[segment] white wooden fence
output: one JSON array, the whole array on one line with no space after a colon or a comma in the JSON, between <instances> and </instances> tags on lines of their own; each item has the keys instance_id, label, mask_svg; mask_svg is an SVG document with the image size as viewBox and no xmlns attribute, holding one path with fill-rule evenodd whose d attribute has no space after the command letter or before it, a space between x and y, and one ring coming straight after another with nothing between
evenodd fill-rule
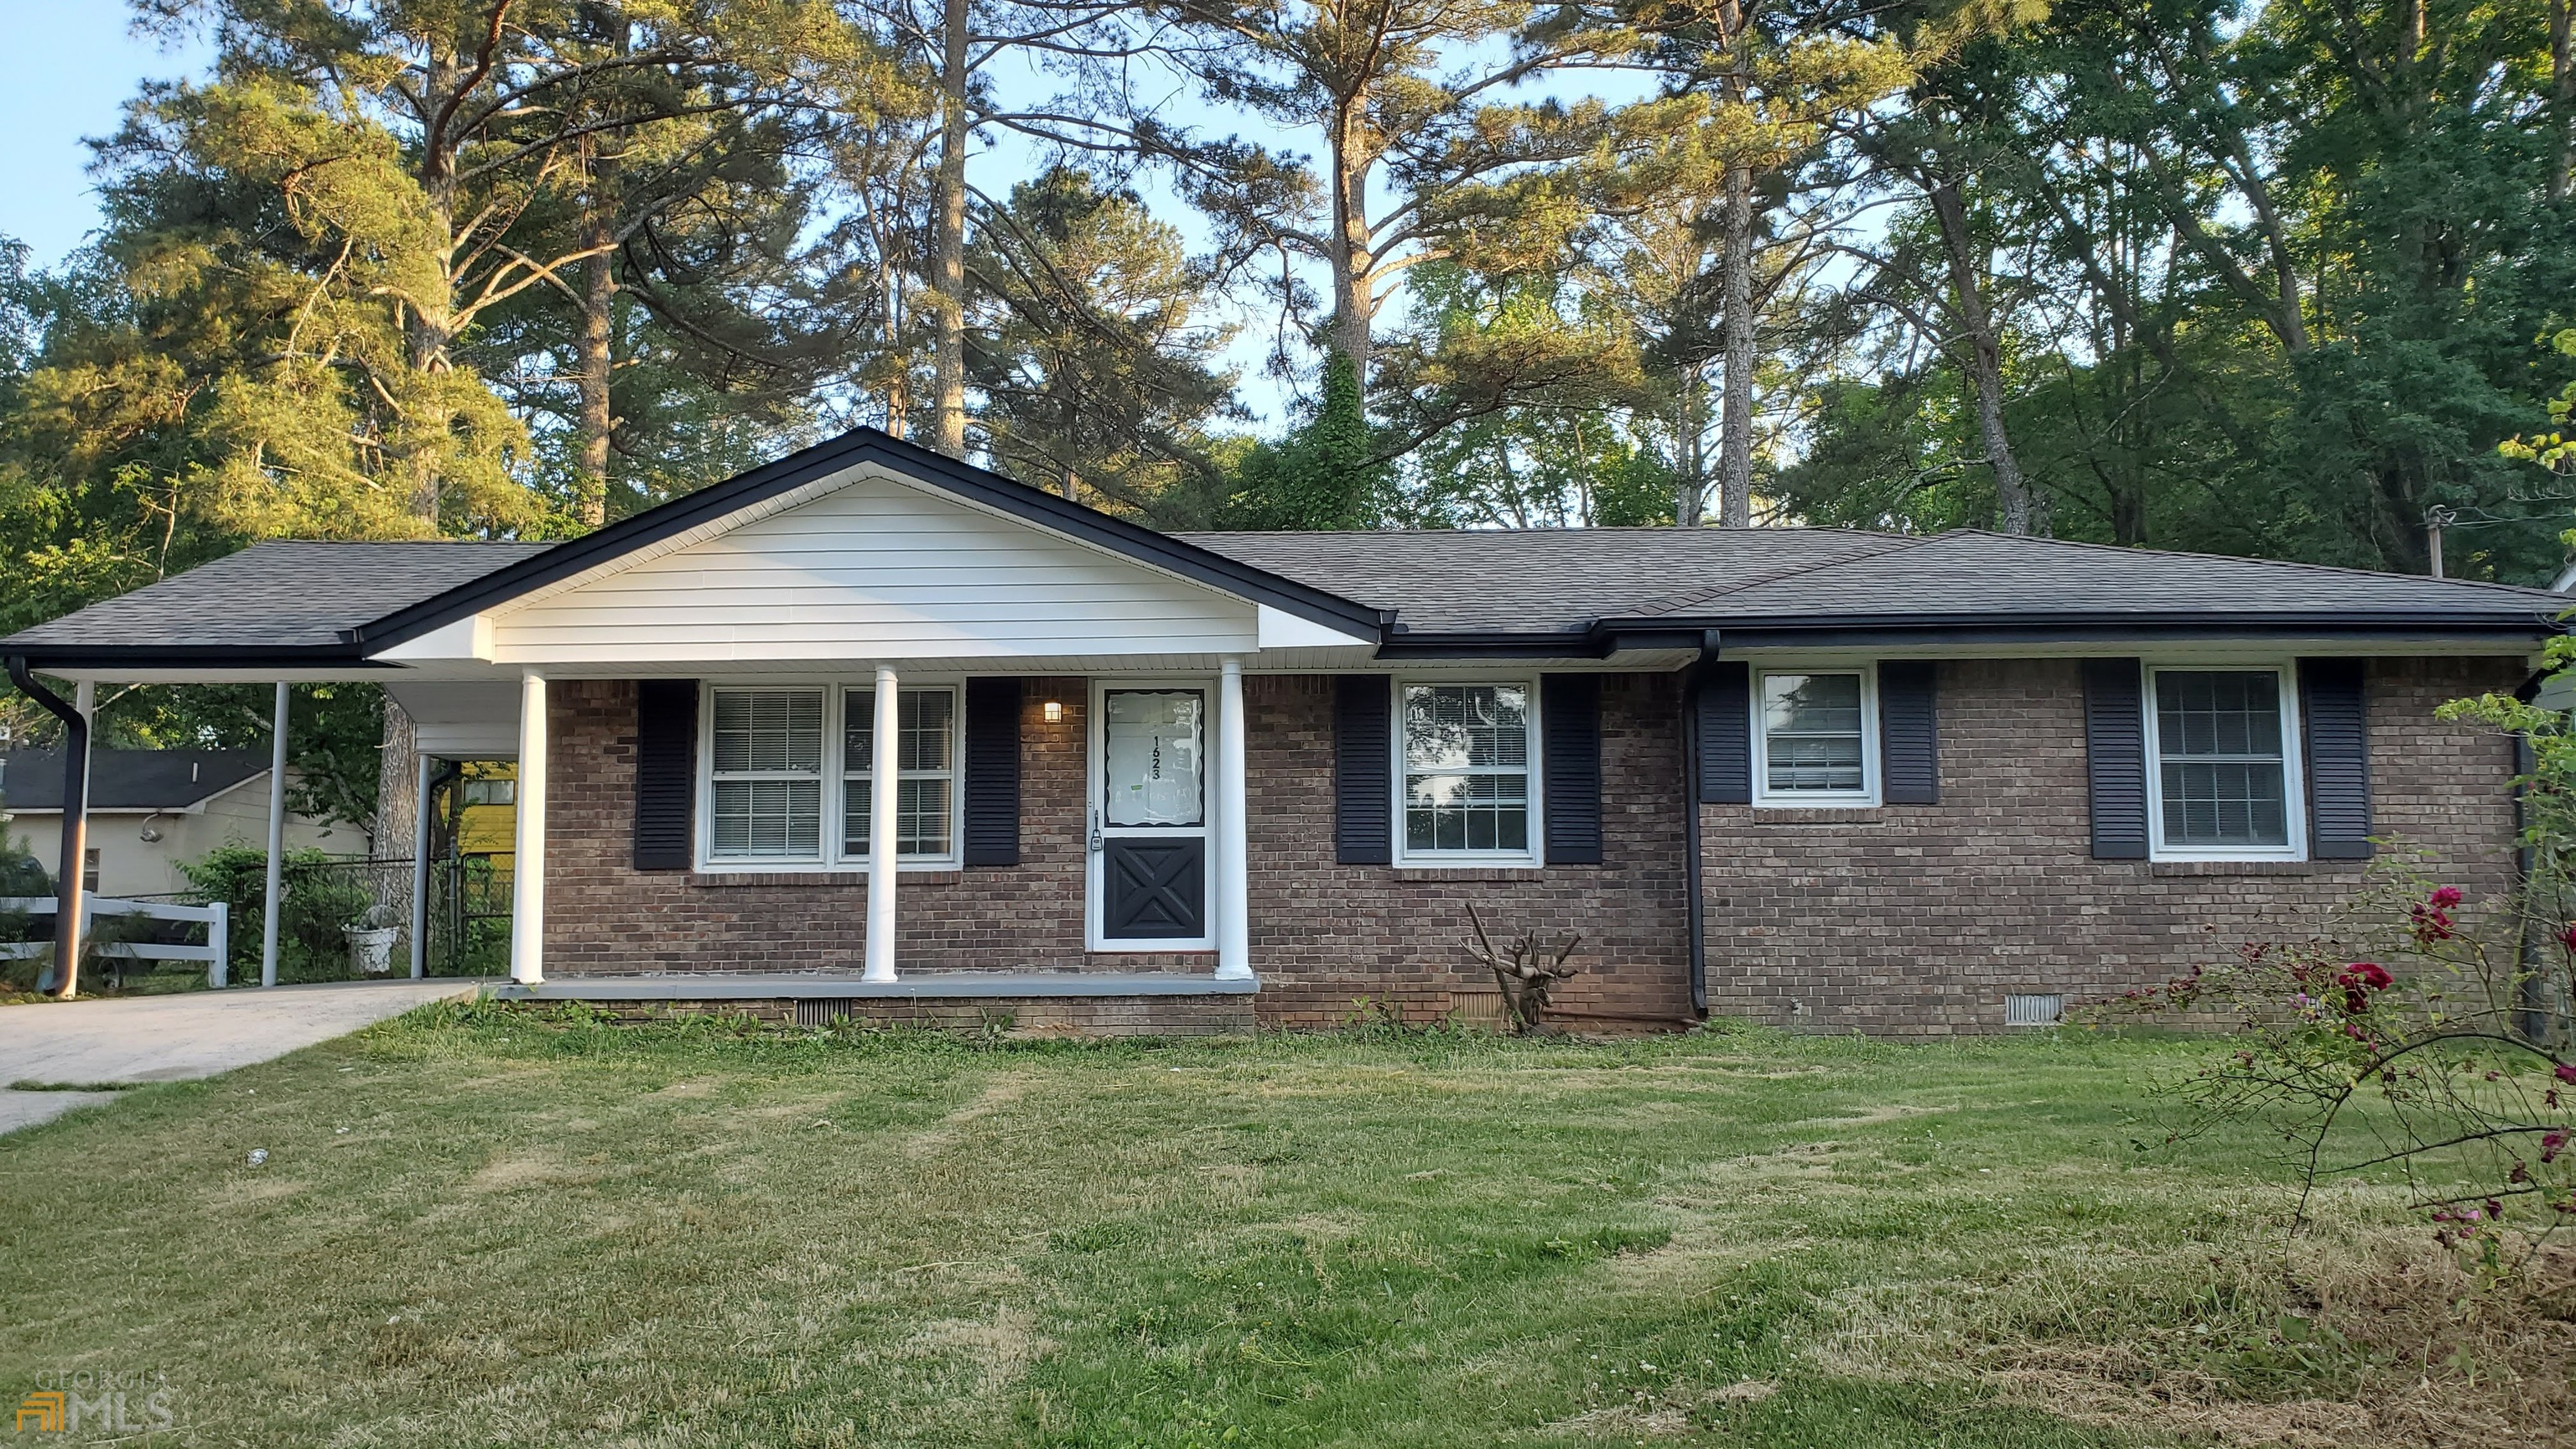
<instances>
[{"instance_id":1,"label":"white wooden fence","mask_svg":"<svg viewBox=\"0 0 2576 1449\"><path fill-rule=\"evenodd\" d=\"M181 945L144 942L110 942L95 947L100 956L158 961L201 961L207 964L209 985L219 988L228 983L229 907L221 902L199 907L84 895L82 936L87 940L99 916L140 917L205 924L207 940L205 945ZM54 897L0 897L0 911L52 916L59 907ZM0 944L0 959L46 958L55 950L53 941Z\"/></svg>"}]
</instances>

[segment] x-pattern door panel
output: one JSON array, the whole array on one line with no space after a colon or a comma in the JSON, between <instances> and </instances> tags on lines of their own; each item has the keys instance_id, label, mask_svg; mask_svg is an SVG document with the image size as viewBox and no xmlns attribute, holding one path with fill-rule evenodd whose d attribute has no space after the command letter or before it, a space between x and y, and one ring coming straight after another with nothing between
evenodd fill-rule
<instances>
[{"instance_id":1,"label":"x-pattern door panel","mask_svg":"<svg viewBox=\"0 0 2576 1449\"><path fill-rule=\"evenodd\" d=\"M1194 839L1117 839L1104 842L1107 889L1103 915L1103 935L1114 938L1143 940L1194 939L1205 936L1205 841Z\"/></svg>"}]
</instances>

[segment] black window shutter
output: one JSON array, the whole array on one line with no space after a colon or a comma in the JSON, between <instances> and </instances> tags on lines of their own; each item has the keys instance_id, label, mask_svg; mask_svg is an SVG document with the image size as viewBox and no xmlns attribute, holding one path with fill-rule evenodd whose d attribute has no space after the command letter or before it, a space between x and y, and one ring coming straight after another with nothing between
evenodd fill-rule
<instances>
[{"instance_id":1,"label":"black window shutter","mask_svg":"<svg viewBox=\"0 0 2576 1449\"><path fill-rule=\"evenodd\" d=\"M1934 804L1939 800L1937 722L1937 665L1931 661L1882 661L1878 667L1878 700L1881 731L1882 800L1890 804Z\"/></svg>"},{"instance_id":2,"label":"black window shutter","mask_svg":"<svg viewBox=\"0 0 2576 1449\"><path fill-rule=\"evenodd\" d=\"M693 817L696 778L698 687L695 680L644 680L637 685L636 800L633 841L633 866L642 872L690 869L694 852Z\"/></svg>"},{"instance_id":3,"label":"black window shutter","mask_svg":"<svg viewBox=\"0 0 2576 1449\"><path fill-rule=\"evenodd\" d=\"M2143 735L2143 686L2140 660L2131 658L2084 660L2082 667L2086 720L2093 857L2103 859L2146 859L2149 853L2146 766Z\"/></svg>"},{"instance_id":4,"label":"black window shutter","mask_svg":"<svg viewBox=\"0 0 2576 1449\"><path fill-rule=\"evenodd\" d=\"M1392 861L1391 684L1385 675L1358 674L1335 677L1335 726L1336 861L1345 864L1388 864Z\"/></svg>"},{"instance_id":5,"label":"black window shutter","mask_svg":"<svg viewBox=\"0 0 2576 1449\"><path fill-rule=\"evenodd\" d=\"M1020 863L1020 765L1023 683L1019 678L970 678L965 685L965 713L962 863L967 866L1014 866Z\"/></svg>"},{"instance_id":6,"label":"black window shutter","mask_svg":"<svg viewBox=\"0 0 2576 1449\"><path fill-rule=\"evenodd\" d=\"M1751 803L1752 779L1749 666L1745 662L1721 660L1707 665L1697 694L1698 732L1700 751L1700 796L1702 803Z\"/></svg>"},{"instance_id":7,"label":"black window shutter","mask_svg":"<svg viewBox=\"0 0 2576 1449\"><path fill-rule=\"evenodd\" d=\"M1545 860L1547 864L1599 864L1603 862L1601 764L1601 690L1599 677L1586 674L1550 674L1541 679L1542 784L1545 807Z\"/></svg>"},{"instance_id":8,"label":"black window shutter","mask_svg":"<svg viewBox=\"0 0 2576 1449\"><path fill-rule=\"evenodd\" d=\"M2367 859L2373 855L2367 725L2363 660L2313 657L2299 661L2298 673L2305 730L2312 856L2318 860Z\"/></svg>"}]
</instances>

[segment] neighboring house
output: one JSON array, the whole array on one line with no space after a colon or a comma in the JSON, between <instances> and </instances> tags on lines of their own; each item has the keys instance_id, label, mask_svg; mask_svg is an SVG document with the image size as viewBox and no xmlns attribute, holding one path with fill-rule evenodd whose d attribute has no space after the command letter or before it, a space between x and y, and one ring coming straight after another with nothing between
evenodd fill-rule
<instances>
[{"instance_id":1,"label":"neighboring house","mask_svg":"<svg viewBox=\"0 0 2576 1449\"><path fill-rule=\"evenodd\" d=\"M49 674L101 680L378 679L419 722L424 755L517 758L514 973L529 995L732 1003L794 1014L1012 1012L1024 1023L1163 1030L1343 1020L1362 997L1420 1016L1489 1005L1491 981L1465 954L1471 905L1492 933L1582 937L1561 1003L1588 1024L1675 1024L1708 1010L1812 1029L1942 1034L2052 1018L2055 1001L2155 981L2257 936L2311 934L2388 835L2442 853L2444 877L2479 895L2506 885L2515 842L2509 742L2434 717L2444 699L2524 686L2566 600L2541 590L1989 535L1709 529L1165 535L864 430L560 545L269 543L0 642Z\"/></svg>"},{"instance_id":2,"label":"neighboring house","mask_svg":"<svg viewBox=\"0 0 2576 1449\"><path fill-rule=\"evenodd\" d=\"M228 844L265 845L269 810L270 758L267 750L99 750L91 752L86 883L94 891L114 897L172 894L191 889L180 867ZM59 868L64 773L59 751L0 752L0 835L20 841L50 875ZM353 826L328 826L291 811L286 822L286 845L290 850L318 849L337 855L367 855L369 836Z\"/></svg>"}]
</instances>

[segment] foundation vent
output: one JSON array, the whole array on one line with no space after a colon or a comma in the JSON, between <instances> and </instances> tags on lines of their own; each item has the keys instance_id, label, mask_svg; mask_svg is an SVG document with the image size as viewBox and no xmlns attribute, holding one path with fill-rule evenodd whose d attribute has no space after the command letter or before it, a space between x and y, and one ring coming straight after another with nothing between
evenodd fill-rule
<instances>
[{"instance_id":1,"label":"foundation vent","mask_svg":"<svg viewBox=\"0 0 2576 1449\"><path fill-rule=\"evenodd\" d=\"M2022 1027L2058 1026L2063 1021L2064 999L2063 994L2008 994L2005 1004L2005 1021L2007 1026Z\"/></svg>"},{"instance_id":2,"label":"foundation vent","mask_svg":"<svg viewBox=\"0 0 2576 1449\"><path fill-rule=\"evenodd\" d=\"M852 1010L851 1002L845 998L805 998L794 1001L794 1018L797 1025L803 1027L823 1027L832 1025L849 1017Z\"/></svg>"}]
</instances>

